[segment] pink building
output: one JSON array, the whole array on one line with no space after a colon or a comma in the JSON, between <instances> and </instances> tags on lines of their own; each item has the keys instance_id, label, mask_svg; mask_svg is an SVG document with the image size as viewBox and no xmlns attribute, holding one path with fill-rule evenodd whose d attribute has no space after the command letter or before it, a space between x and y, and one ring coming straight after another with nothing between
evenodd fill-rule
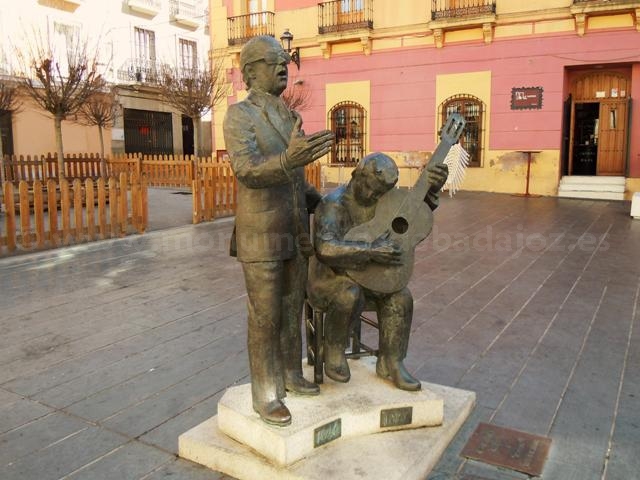
<instances>
[{"instance_id":1,"label":"pink building","mask_svg":"<svg viewBox=\"0 0 640 480\"><path fill-rule=\"evenodd\" d=\"M227 38L215 38L214 47L226 48L234 59L248 37L265 33L279 37L286 28L293 33L292 51L300 50L301 66L290 65L291 90L310 93L309 105L301 111L308 132L330 127L337 133L337 146L326 161L325 176L328 182L345 181L354 162L369 151L383 151L393 156L402 167L422 166L437 143L437 133L449 111L462 112L469 121L461 142L473 158L462 189L523 193L527 179L527 160L530 154L529 186L532 193L621 199L640 189L640 135L634 134L640 124L640 106L631 99L640 98L640 1L547 0L539 2L492 0L426 0L402 3L382 0L342 0L319 3L307 0L251 1L226 0L212 10L212 27L226 24ZM235 65L231 72L234 93L229 103L245 96L240 73ZM401 182L410 186L416 169L403 168ZM215 131L216 149L224 150L220 132ZM216 124L220 123L225 106L216 114Z\"/></svg>"}]
</instances>

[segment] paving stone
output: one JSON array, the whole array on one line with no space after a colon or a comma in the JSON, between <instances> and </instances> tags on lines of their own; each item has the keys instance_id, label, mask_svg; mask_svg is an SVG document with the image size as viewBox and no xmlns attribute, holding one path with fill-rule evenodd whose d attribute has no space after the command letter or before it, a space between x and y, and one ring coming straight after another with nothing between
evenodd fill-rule
<instances>
[{"instance_id":1,"label":"paving stone","mask_svg":"<svg viewBox=\"0 0 640 480\"><path fill-rule=\"evenodd\" d=\"M245 351L237 354L229 356L220 364L207 369L176 384L133 406L122 411L102 422L107 427L132 437L137 437L150 431L187 410L193 405L223 390L248 375L248 364Z\"/></svg>"},{"instance_id":2,"label":"paving stone","mask_svg":"<svg viewBox=\"0 0 640 480\"><path fill-rule=\"evenodd\" d=\"M230 477L213 471L201 466L185 460L178 459L160 468L148 475L140 478L140 480L230 480Z\"/></svg>"},{"instance_id":3,"label":"paving stone","mask_svg":"<svg viewBox=\"0 0 640 480\"><path fill-rule=\"evenodd\" d=\"M67 407L66 410L84 418L92 419L97 421L111 416L131 406L139 403L159 392L172 386L199 373L216 366L229 356L236 355L240 352L244 353L244 342L240 340L238 336L220 338L179 358L175 358L126 381L88 397Z\"/></svg>"},{"instance_id":4,"label":"paving stone","mask_svg":"<svg viewBox=\"0 0 640 480\"><path fill-rule=\"evenodd\" d=\"M53 412L0 435L0 465L5 465L14 462L20 458L31 455L37 455L39 451L64 438L85 429L90 425L76 418L57 412Z\"/></svg>"},{"instance_id":5,"label":"paving stone","mask_svg":"<svg viewBox=\"0 0 640 480\"><path fill-rule=\"evenodd\" d=\"M217 414L217 403L224 393L221 391L192 406L192 407L167 421L140 437L141 440L176 454L178 453L178 437L182 434L211 417ZM249 376L240 379L240 383L249 381Z\"/></svg>"},{"instance_id":6,"label":"paving stone","mask_svg":"<svg viewBox=\"0 0 640 480\"><path fill-rule=\"evenodd\" d=\"M136 441L132 441L121 446L89 464L81 468L65 478L65 480L113 480L140 479L175 461L175 456Z\"/></svg>"},{"instance_id":7,"label":"paving stone","mask_svg":"<svg viewBox=\"0 0 640 480\"><path fill-rule=\"evenodd\" d=\"M52 409L41 404L25 398L20 398L19 400L10 402L0 407L0 434L10 431L34 420L45 416L52 412Z\"/></svg>"},{"instance_id":8,"label":"paving stone","mask_svg":"<svg viewBox=\"0 0 640 480\"><path fill-rule=\"evenodd\" d=\"M73 472L79 468L107 454L127 442L126 438L103 429L89 427L42 450L38 451L37 455L29 455L9 464L0 466L0 477L4 480L54 480L59 479Z\"/></svg>"}]
</instances>

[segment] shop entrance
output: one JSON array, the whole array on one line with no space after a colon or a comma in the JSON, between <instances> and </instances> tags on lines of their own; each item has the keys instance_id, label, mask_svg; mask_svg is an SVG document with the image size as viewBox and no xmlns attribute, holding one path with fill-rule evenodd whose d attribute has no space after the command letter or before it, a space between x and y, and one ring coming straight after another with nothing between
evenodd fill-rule
<instances>
[{"instance_id":1,"label":"shop entrance","mask_svg":"<svg viewBox=\"0 0 640 480\"><path fill-rule=\"evenodd\" d=\"M572 83L572 100L570 124L565 126L568 130L569 142L567 171L569 175L624 175L627 157L629 100L630 85L629 76L622 73L590 72L577 77Z\"/></svg>"}]
</instances>

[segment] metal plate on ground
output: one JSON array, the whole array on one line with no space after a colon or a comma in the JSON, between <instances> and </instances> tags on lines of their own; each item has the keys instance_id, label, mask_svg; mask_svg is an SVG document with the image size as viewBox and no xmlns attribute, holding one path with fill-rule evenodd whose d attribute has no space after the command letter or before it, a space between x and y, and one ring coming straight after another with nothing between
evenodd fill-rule
<instances>
[{"instance_id":1,"label":"metal plate on ground","mask_svg":"<svg viewBox=\"0 0 640 480\"><path fill-rule=\"evenodd\" d=\"M485 423L480 423L463 449L461 455L490 464L515 470L533 476L541 475L550 447L551 439Z\"/></svg>"}]
</instances>

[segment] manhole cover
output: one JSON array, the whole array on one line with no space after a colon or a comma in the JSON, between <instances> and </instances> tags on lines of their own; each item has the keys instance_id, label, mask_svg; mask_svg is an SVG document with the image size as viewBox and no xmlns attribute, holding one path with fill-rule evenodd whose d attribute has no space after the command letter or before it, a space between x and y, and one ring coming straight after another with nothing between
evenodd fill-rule
<instances>
[{"instance_id":1,"label":"manhole cover","mask_svg":"<svg viewBox=\"0 0 640 480\"><path fill-rule=\"evenodd\" d=\"M512 469L533 476L540 476L546 460L551 442L550 438L543 437L484 423L480 423L465 446L462 452L463 456L490 464Z\"/></svg>"}]
</instances>

